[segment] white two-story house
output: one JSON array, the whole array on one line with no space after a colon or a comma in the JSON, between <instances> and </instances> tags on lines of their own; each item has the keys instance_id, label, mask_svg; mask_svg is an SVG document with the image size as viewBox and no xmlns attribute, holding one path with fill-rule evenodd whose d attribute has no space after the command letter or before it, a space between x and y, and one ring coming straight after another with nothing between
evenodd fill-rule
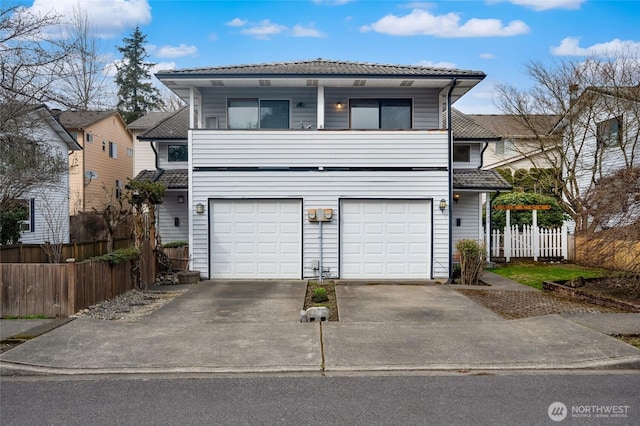
<instances>
[{"instance_id":1,"label":"white two-story house","mask_svg":"<svg viewBox=\"0 0 640 426\"><path fill-rule=\"evenodd\" d=\"M297 279L322 276L343 279L436 279L449 277L453 260L454 218L461 218L457 238L464 236L465 217L473 217L472 237L481 238L481 194L508 185L495 172L480 170L484 139L455 141L452 126L452 104L486 77L483 72L412 66L385 65L321 60L219 67L159 72L156 77L188 103L188 174L189 242L193 268L205 278L264 278Z\"/></svg>"}]
</instances>

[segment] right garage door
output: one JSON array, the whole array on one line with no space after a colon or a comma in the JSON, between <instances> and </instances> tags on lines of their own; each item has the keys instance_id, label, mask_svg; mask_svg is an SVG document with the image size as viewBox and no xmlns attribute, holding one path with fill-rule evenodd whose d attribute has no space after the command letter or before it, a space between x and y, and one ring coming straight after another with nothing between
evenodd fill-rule
<instances>
[{"instance_id":1,"label":"right garage door","mask_svg":"<svg viewBox=\"0 0 640 426\"><path fill-rule=\"evenodd\" d=\"M430 279L431 263L431 202L427 200L342 200L340 206L340 276L345 279Z\"/></svg>"}]
</instances>

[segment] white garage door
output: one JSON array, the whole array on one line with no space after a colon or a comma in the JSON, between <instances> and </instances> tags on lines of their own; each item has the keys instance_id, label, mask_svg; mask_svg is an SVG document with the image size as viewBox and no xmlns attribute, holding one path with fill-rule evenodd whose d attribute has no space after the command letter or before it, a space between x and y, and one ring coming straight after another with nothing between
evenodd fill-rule
<instances>
[{"instance_id":1,"label":"white garage door","mask_svg":"<svg viewBox=\"0 0 640 426\"><path fill-rule=\"evenodd\" d=\"M356 279L378 278L393 279L430 279L431 263L431 220L431 202L426 200L342 200L340 209L341 244L341 277Z\"/></svg>"},{"instance_id":2,"label":"white garage door","mask_svg":"<svg viewBox=\"0 0 640 426\"><path fill-rule=\"evenodd\" d=\"M301 200L212 200L210 204L211 219L210 228L211 277L216 278L278 278L301 279L301 248L302 235L301 226Z\"/></svg>"}]
</instances>

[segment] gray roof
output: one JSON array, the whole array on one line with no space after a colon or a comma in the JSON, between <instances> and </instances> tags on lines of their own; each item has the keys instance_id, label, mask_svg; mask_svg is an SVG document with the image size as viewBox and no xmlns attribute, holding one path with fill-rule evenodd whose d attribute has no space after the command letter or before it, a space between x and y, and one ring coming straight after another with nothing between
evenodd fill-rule
<instances>
[{"instance_id":1,"label":"gray roof","mask_svg":"<svg viewBox=\"0 0 640 426\"><path fill-rule=\"evenodd\" d=\"M493 170L462 169L464 170L453 170L453 189L468 189L494 191L501 190L510 191L512 187L500 174Z\"/></svg>"},{"instance_id":2,"label":"gray roof","mask_svg":"<svg viewBox=\"0 0 640 426\"><path fill-rule=\"evenodd\" d=\"M320 58L315 60L311 60L223 66L163 71L157 73L157 76L203 76L231 77L254 76L259 75L267 78L271 76L360 76L385 76L400 77L404 76L413 78L422 77L462 77L485 78L485 72L466 70L405 65L395 65L329 60Z\"/></svg>"},{"instance_id":3,"label":"gray roof","mask_svg":"<svg viewBox=\"0 0 640 426\"><path fill-rule=\"evenodd\" d=\"M133 179L139 181L146 181L159 183L170 189L188 189L188 169L175 169L173 170L143 170Z\"/></svg>"},{"instance_id":4,"label":"gray roof","mask_svg":"<svg viewBox=\"0 0 640 426\"><path fill-rule=\"evenodd\" d=\"M501 136L488 129L468 115L465 114L457 110L452 108L452 112L451 116L454 140L500 140Z\"/></svg>"},{"instance_id":5,"label":"gray roof","mask_svg":"<svg viewBox=\"0 0 640 426\"><path fill-rule=\"evenodd\" d=\"M523 117L515 115L503 114L469 114L469 117L488 129L505 138L536 138L535 132L531 129L531 125L535 126L538 135L548 135L550 131L559 120L559 116L553 115L530 115ZM531 123L525 126L524 122L525 117Z\"/></svg>"},{"instance_id":6,"label":"gray roof","mask_svg":"<svg viewBox=\"0 0 640 426\"><path fill-rule=\"evenodd\" d=\"M171 111L157 111L153 112L149 112L144 115L126 126L132 130L145 130L149 129L168 117L170 117L175 112Z\"/></svg>"},{"instance_id":7,"label":"gray roof","mask_svg":"<svg viewBox=\"0 0 640 426\"><path fill-rule=\"evenodd\" d=\"M154 140L171 139L169 140L181 139L188 140L189 116L189 111L188 107L184 107L179 110L166 117L161 121L138 137L138 140Z\"/></svg>"},{"instance_id":8,"label":"gray roof","mask_svg":"<svg viewBox=\"0 0 640 426\"><path fill-rule=\"evenodd\" d=\"M72 129L83 129L97 122L116 114L120 115L117 110L108 110L106 111L64 111L59 114L59 121L65 128Z\"/></svg>"}]
</instances>

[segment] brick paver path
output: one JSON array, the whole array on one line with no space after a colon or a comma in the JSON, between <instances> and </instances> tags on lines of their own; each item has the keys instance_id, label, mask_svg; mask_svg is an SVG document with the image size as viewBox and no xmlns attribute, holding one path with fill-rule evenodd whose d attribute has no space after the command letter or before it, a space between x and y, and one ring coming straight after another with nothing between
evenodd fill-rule
<instances>
[{"instance_id":1,"label":"brick paver path","mask_svg":"<svg viewBox=\"0 0 640 426\"><path fill-rule=\"evenodd\" d=\"M461 289L457 291L479 304L491 310L506 319L516 319L554 314L583 313L606 313L621 312L618 310L582 302L574 301L557 297L540 292L531 292L496 290L481 290Z\"/></svg>"}]
</instances>

